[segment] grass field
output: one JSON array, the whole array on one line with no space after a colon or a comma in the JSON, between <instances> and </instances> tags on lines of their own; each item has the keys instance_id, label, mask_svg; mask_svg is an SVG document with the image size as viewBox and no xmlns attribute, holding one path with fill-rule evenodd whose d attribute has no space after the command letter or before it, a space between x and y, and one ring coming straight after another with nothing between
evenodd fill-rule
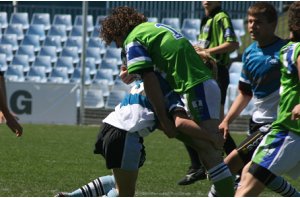
<instances>
[{"instance_id":1,"label":"grass field","mask_svg":"<svg viewBox=\"0 0 300 198\"><path fill-rule=\"evenodd\" d=\"M0 125L0 143L1 147L0 152L0 197L50 197L61 191L70 191L75 189L100 176L110 174L110 172L106 169L104 161L101 156L93 155L93 148L95 139L98 132L98 126L74 126L52 125L36 125L24 124L24 135L20 138L16 138L5 125ZM198 197L206 197L210 185L210 181L204 181L198 182L192 185L182 187L176 184L177 180L184 175L189 164L188 156L183 146L179 141L167 139L161 132L157 131L145 139L147 158L146 162L140 171L137 187L136 196L159 197L185 197L189 196ZM233 134L238 143L244 138L244 135L238 134ZM261 196L279 196L267 190L266 190ZM300 187L300 181L291 181L296 187Z\"/></svg>"}]
</instances>

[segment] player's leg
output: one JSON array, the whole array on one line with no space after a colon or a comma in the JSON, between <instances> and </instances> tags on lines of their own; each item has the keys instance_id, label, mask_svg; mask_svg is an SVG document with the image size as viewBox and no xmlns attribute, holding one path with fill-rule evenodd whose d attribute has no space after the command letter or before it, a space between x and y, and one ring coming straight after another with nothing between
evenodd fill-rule
<instances>
[{"instance_id":1,"label":"player's leg","mask_svg":"<svg viewBox=\"0 0 300 198\"><path fill-rule=\"evenodd\" d=\"M113 169L113 173L115 177L117 190L118 190L120 198L121 197L133 197L135 194L135 188L138 175L138 170L133 171L129 171L121 169Z\"/></svg>"}]
</instances>

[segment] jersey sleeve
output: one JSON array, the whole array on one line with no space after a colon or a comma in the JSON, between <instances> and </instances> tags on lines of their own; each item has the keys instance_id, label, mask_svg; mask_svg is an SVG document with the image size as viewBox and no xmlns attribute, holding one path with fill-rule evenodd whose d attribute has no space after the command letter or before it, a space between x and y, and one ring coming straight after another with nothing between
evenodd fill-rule
<instances>
[{"instance_id":1,"label":"jersey sleeve","mask_svg":"<svg viewBox=\"0 0 300 198\"><path fill-rule=\"evenodd\" d=\"M232 25L231 21L229 17L224 17L222 18L218 21L220 26L222 29L224 40L226 42L237 42L237 38Z\"/></svg>"},{"instance_id":2,"label":"jersey sleeve","mask_svg":"<svg viewBox=\"0 0 300 198\"><path fill-rule=\"evenodd\" d=\"M141 70L151 68L154 66L151 58L145 46L143 46L140 42L136 41L134 41L129 43L125 46L127 54L127 65L128 73L137 73Z\"/></svg>"},{"instance_id":3,"label":"jersey sleeve","mask_svg":"<svg viewBox=\"0 0 300 198\"><path fill-rule=\"evenodd\" d=\"M295 43L291 45L287 48L287 49L285 54L286 58L284 62L284 65L287 69L289 73L296 73L298 72L297 65L297 59L300 54L300 43Z\"/></svg>"}]
</instances>

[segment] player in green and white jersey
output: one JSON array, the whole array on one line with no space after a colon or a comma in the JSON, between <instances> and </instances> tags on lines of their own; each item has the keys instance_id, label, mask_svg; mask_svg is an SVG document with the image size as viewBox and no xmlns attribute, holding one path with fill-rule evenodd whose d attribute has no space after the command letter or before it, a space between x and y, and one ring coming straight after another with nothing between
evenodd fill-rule
<instances>
[{"instance_id":1,"label":"player in green and white jersey","mask_svg":"<svg viewBox=\"0 0 300 198\"><path fill-rule=\"evenodd\" d=\"M118 47L123 47L126 53L128 69L122 72L121 77L123 81L128 83L134 79L132 74L140 74L143 80L146 93L161 124L162 129L170 138L175 137L189 144L196 149L201 158L204 165L207 169L211 180L215 185L220 196L233 196L233 185L232 176L227 166L224 164L220 149L224 140L218 129L220 109L220 91L216 81L212 79L211 71L207 68L201 59L187 39L170 27L163 24L149 23L145 16L128 7L118 7L113 10L111 14L102 22L101 35L102 39L109 45L114 40ZM172 120L168 117L163 99L163 95L158 81L154 71L158 71L164 77L175 92L187 95L188 107L194 121L184 116Z\"/></svg>"},{"instance_id":2,"label":"player in green and white jersey","mask_svg":"<svg viewBox=\"0 0 300 198\"><path fill-rule=\"evenodd\" d=\"M262 191L270 179L272 174L278 175L287 174L294 178L300 177L300 157L297 151L300 151L300 68L300 14L300 2L294 2L289 9L289 18L288 23L291 34L290 35L291 41L280 50L281 72L281 83L279 109L278 118L272 123L272 131L266 135L254 153L251 164L249 168L244 168L241 181L241 185L236 192L236 196L258 196Z\"/></svg>"}]
</instances>

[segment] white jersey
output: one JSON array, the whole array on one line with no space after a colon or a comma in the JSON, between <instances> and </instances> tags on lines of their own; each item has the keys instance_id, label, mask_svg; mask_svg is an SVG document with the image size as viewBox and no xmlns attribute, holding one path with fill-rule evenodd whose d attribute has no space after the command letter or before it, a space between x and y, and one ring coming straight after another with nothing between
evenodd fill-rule
<instances>
[{"instance_id":1,"label":"white jersey","mask_svg":"<svg viewBox=\"0 0 300 198\"><path fill-rule=\"evenodd\" d=\"M144 137L151 133L151 132L155 130L156 126L156 117L148 100L145 95L143 83L140 81L135 84L130 91L121 102L121 103L116 106L114 111L109 114L109 115L102 121L120 129L130 132L138 132L140 136Z\"/></svg>"}]
</instances>

